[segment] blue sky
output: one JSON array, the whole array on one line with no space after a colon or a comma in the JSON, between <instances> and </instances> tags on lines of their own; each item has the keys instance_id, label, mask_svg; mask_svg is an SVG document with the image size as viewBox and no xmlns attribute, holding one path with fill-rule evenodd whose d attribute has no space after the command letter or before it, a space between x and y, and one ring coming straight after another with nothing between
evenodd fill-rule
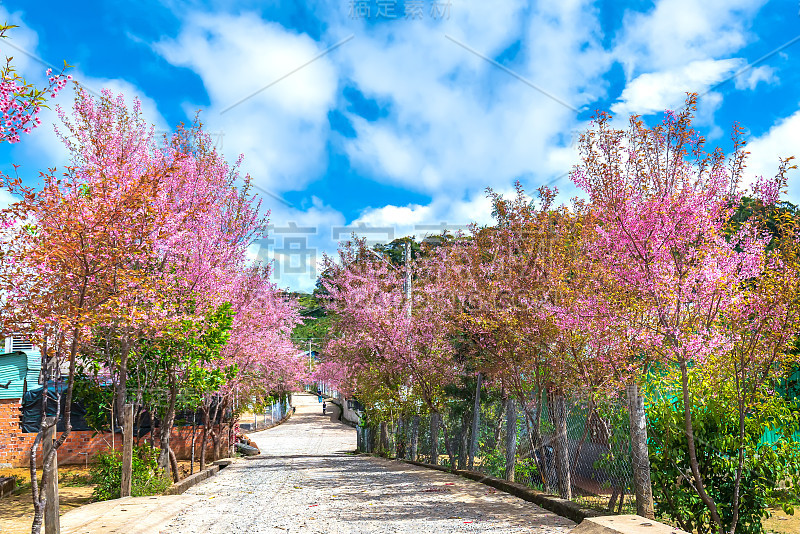
<instances>
[{"instance_id":1,"label":"blue sky","mask_svg":"<svg viewBox=\"0 0 800 534\"><path fill-rule=\"evenodd\" d=\"M545 182L557 186L565 200L577 193L565 175L576 161L575 141L597 108L612 111L622 120L636 112L654 121L664 109L680 107L687 90L702 93L697 124L711 144L728 148L731 125L738 121L747 131L751 153L748 175L774 174L779 158L800 152L800 5L794 1L708 0L522 2L514 0L276 2L84 2L79 9L66 2L31 3L7 0L0 3L0 16L19 26L0 47L31 80L41 80L47 64L71 63L73 76L91 90L110 89L140 98L147 117L163 132L198 112L229 161L244 153L244 169L259 187L275 228L270 238L253 246L253 254L276 261L276 282L286 288L311 289L321 253L335 251L336 239L356 229L373 241L437 232L442 223L452 227L491 220L485 187L507 192L518 179L531 191ZM8 172L19 163L21 176L33 184L40 170L64 164L65 153L49 126L42 126L16 146L0 146L0 169ZM800 185L790 179L790 200L800 203ZM56 101L67 108L73 96L66 90ZM42 120L53 124L55 113L46 113Z\"/></svg>"}]
</instances>

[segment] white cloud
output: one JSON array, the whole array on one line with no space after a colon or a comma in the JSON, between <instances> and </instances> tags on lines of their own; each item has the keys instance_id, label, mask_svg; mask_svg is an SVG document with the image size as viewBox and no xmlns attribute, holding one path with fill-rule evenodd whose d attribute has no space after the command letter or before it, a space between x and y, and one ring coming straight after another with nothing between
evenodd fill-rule
<instances>
[{"instance_id":1,"label":"white cloud","mask_svg":"<svg viewBox=\"0 0 800 534\"><path fill-rule=\"evenodd\" d=\"M54 126L62 126L56 110L59 106L69 114L72 108L74 95L71 85L67 85L54 99L48 99L40 115L41 125L33 130L31 134L23 135L20 143L15 145L12 150L12 159L19 163L26 162L30 163L20 167L20 175L28 179L35 179L39 171L44 171L49 168L67 165L69 155L64 145L54 132ZM44 71L52 64L55 72L59 71L58 66L63 58L41 58L37 49L39 38L36 32L25 24L23 12L10 13L0 5L0 18L18 26L7 33L8 41L0 41L0 49L4 55L13 56L12 63L20 74L38 87L44 87L47 82ZM159 111L156 101L142 92L135 84L120 78L111 79L92 76L75 67L66 71L95 97L99 96L101 89L109 89L115 94L124 93L126 103L130 108L134 98L140 99L143 118L162 131L168 131L168 125Z\"/></svg>"},{"instance_id":2,"label":"white cloud","mask_svg":"<svg viewBox=\"0 0 800 534\"><path fill-rule=\"evenodd\" d=\"M312 206L305 210L273 203L269 219L272 227L266 237L251 246L248 251L251 261L255 259L266 262L273 261L273 280L279 287L307 291L313 290L323 254L336 254L337 243L332 237L332 228L345 226L345 220L343 215L317 198L312 198Z\"/></svg>"},{"instance_id":3,"label":"white cloud","mask_svg":"<svg viewBox=\"0 0 800 534\"><path fill-rule=\"evenodd\" d=\"M795 156L795 164L800 158L800 109L793 114L776 122L766 133L748 142L747 149L750 153L747 163L746 175L747 183L753 182L757 176L771 177L776 175L781 158ZM795 169L789 173L789 200L794 203L800 203L800 186L798 173Z\"/></svg>"},{"instance_id":4,"label":"white cloud","mask_svg":"<svg viewBox=\"0 0 800 534\"><path fill-rule=\"evenodd\" d=\"M329 57L324 56L303 67L308 62L322 53L326 47L307 36L289 31L276 23L265 21L253 13L236 16L193 13L187 16L180 34L176 39L162 41L153 47L170 63L190 68L202 78L211 102L202 117L209 131L223 131L226 152L234 151L246 154L244 168L261 187L274 191L298 190L324 171L326 143L329 132L327 114L334 104L338 82L336 70ZM187 107L196 108L201 107L187 102Z\"/></svg>"},{"instance_id":5,"label":"white cloud","mask_svg":"<svg viewBox=\"0 0 800 534\"><path fill-rule=\"evenodd\" d=\"M20 199L16 197L10 193L5 189L0 189L0 209L6 208L12 204Z\"/></svg>"},{"instance_id":6,"label":"white cloud","mask_svg":"<svg viewBox=\"0 0 800 534\"><path fill-rule=\"evenodd\" d=\"M755 89L760 82L764 82L766 84L775 84L778 80L775 70L772 67L764 65L759 67L753 68L742 73L735 78L735 87L738 89L747 89L751 90Z\"/></svg>"},{"instance_id":7,"label":"white cloud","mask_svg":"<svg viewBox=\"0 0 800 534\"><path fill-rule=\"evenodd\" d=\"M396 237L415 235L418 238L441 233L445 229L451 232L466 231L470 224L488 225L493 223L491 201L484 192L477 192L462 199L458 199L442 195L428 205L409 204L405 206L387 205L382 207L365 209L354 224L363 224L369 227L392 227ZM502 188L497 191L508 196L514 193L512 189Z\"/></svg>"},{"instance_id":8,"label":"white cloud","mask_svg":"<svg viewBox=\"0 0 800 534\"><path fill-rule=\"evenodd\" d=\"M732 74L745 67L746 61L735 57L740 50L759 37L750 30L765 0L657 0L651 9L643 12L628 9L624 15L622 28L615 39L612 55L623 67L628 83L614 108L617 113L649 113L682 107L686 92L698 92L702 95L699 101L695 124L709 127L707 138L713 139L722 135L728 128L721 129L715 123L715 114L723 101L718 93L703 93ZM772 83L773 79L768 67L743 72L734 82L737 89L753 88L760 82Z\"/></svg>"},{"instance_id":9,"label":"white cloud","mask_svg":"<svg viewBox=\"0 0 800 534\"><path fill-rule=\"evenodd\" d=\"M678 69L691 62L726 56L740 49L756 37L748 32L755 15L767 0L659 0L652 9L644 13L630 11L626 13L622 31L615 47L614 54L623 65L628 79L634 78L638 73Z\"/></svg>"},{"instance_id":10,"label":"white cloud","mask_svg":"<svg viewBox=\"0 0 800 534\"><path fill-rule=\"evenodd\" d=\"M653 73L642 74L628 83L620 96L620 101L614 104L611 109L614 114L625 116L632 114L648 114L663 111L667 109L676 109L682 105L688 92L705 93L708 89L719 83L745 65L744 59L727 59L725 60L702 60L694 61L682 67ZM709 96L704 97L707 101Z\"/></svg>"},{"instance_id":11,"label":"white cloud","mask_svg":"<svg viewBox=\"0 0 800 534\"><path fill-rule=\"evenodd\" d=\"M379 181L435 195L478 190L488 185L507 186L516 179L542 183L567 172L577 156L562 133L579 124L575 110L596 97L602 86L601 77L610 60L600 45L599 26L589 2L550 3L533 10L521 2L500 6L477 3L454 5L453 13L459 17L439 29L423 25L388 24L342 49L340 56L357 88L369 98L388 103L389 116L370 122L350 112L349 116L358 138L346 141L346 151L358 169ZM508 47L519 47L515 60L502 60L524 82L496 67L464 47L493 58ZM528 82L548 93L549 97L531 86ZM450 35L464 46L445 38Z\"/></svg>"}]
</instances>

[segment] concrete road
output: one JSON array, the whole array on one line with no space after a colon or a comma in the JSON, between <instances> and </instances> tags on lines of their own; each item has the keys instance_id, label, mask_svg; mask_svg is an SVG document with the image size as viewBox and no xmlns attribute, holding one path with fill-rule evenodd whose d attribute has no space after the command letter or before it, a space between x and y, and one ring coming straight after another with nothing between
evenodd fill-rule
<instances>
[{"instance_id":1,"label":"concrete road","mask_svg":"<svg viewBox=\"0 0 800 534\"><path fill-rule=\"evenodd\" d=\"M101 510L101 516L83 525L75 525L68 516L95 506L89 505L62 517L65 534L89 532L122 532L128 534L160 532L181 534L218 533L322 533L326 534L487 532L500 533L567 533L574 524L541 508L478 483L455 476L398 462L349 454L356 448L355 430L324 416L316 396L294 395L297 413L282 426L249 435L259 445L262 455L240 460L180 496L151 498L135 502L137 511L127 504ZM136 527L136 516L147 518L149 524Z\"/></svg>"}]
</instances>

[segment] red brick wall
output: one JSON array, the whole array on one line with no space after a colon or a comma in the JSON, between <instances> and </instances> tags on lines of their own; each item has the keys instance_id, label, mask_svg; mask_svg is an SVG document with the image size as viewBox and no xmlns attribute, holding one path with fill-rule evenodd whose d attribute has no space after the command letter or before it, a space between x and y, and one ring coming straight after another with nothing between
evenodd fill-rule
<instances>
[{"instance_id":1,"label":"red brick wall","mask_svg":"<svg viewBox=\"0 0 800 534\"><path fill-rule=\"evenodd\" d=\"M30 449L36 437L36 433L26 433L21 431L21 405L19 399L0 399L0 466L28 467L30 459ZM73 431L58 452L58 465L82 464L86 462L86 457L90 463L98 452L112 449L112 436L111 432ZM174 427L172 431L170 443L178 459L187 459L191 457L191 441L192 427ZM122 436L118 432L113 439L116 450L122 450ZM199 455L200 440L202 435L202 425L198 425L196 437L197 454ZM208 457L213 453L213 443L209 436L206 449ZM223 433L222 450L223 454L227 447L227 432ZM37 454L41 458L41 448Z\"/></svg>"}]
</instances>

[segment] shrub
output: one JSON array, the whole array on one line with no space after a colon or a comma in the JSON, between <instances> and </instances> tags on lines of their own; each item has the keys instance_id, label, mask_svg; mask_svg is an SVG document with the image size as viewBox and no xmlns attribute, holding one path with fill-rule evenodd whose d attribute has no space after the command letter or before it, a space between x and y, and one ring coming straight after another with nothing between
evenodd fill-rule
<instances>
[{"instance_id":1,"label":"shrub","mask_svg":"<svg viewBox=\"0 0 800 534\"><path fill-rule=\"evenodd\" d=\"M161 493L171 485L171 480L159 467L157 462L159 450L146 444L134 447L132 467L132 496L147 496ZM99 453L96 457L96 462L91 471L91 482L96 485L92 495L94 499L100 501L120 498L120 491L122 468L121 454L116 451L106 451Z\"/></svg>"},{"instance_id":2,"label":"shrub","mask_svg":"<svg viewBox=\"0 0 800 534\"><path fill-rule=\"evenodd\" d=\"M783 485L788 493L794 494L800 473L800 445L791 437L798 424L798 410L794 403L765 390L758 403L748 407L745 417L745 438L740 442L737 400L732 387L712 384L694 372L690 384L693 396L692 413L699 468L708 493L717 503L725 531L731 531L734 488L740 450L744 461L739 497L740 507L736 530L737 534L763 534L762 518L770 517L768 506L774 502L776 488ZM656 516L670 518L684 530L701 534L714 532L709 512L687 480L691 478L687 442L684 429L683 401L672 383L667 390L668 394L656 400L648 407L650 460ZM763 439L766 430L772 430L776 438L773 442ZM786 513L794 512L787 504Z\"/></svg>"}]
</instances>

